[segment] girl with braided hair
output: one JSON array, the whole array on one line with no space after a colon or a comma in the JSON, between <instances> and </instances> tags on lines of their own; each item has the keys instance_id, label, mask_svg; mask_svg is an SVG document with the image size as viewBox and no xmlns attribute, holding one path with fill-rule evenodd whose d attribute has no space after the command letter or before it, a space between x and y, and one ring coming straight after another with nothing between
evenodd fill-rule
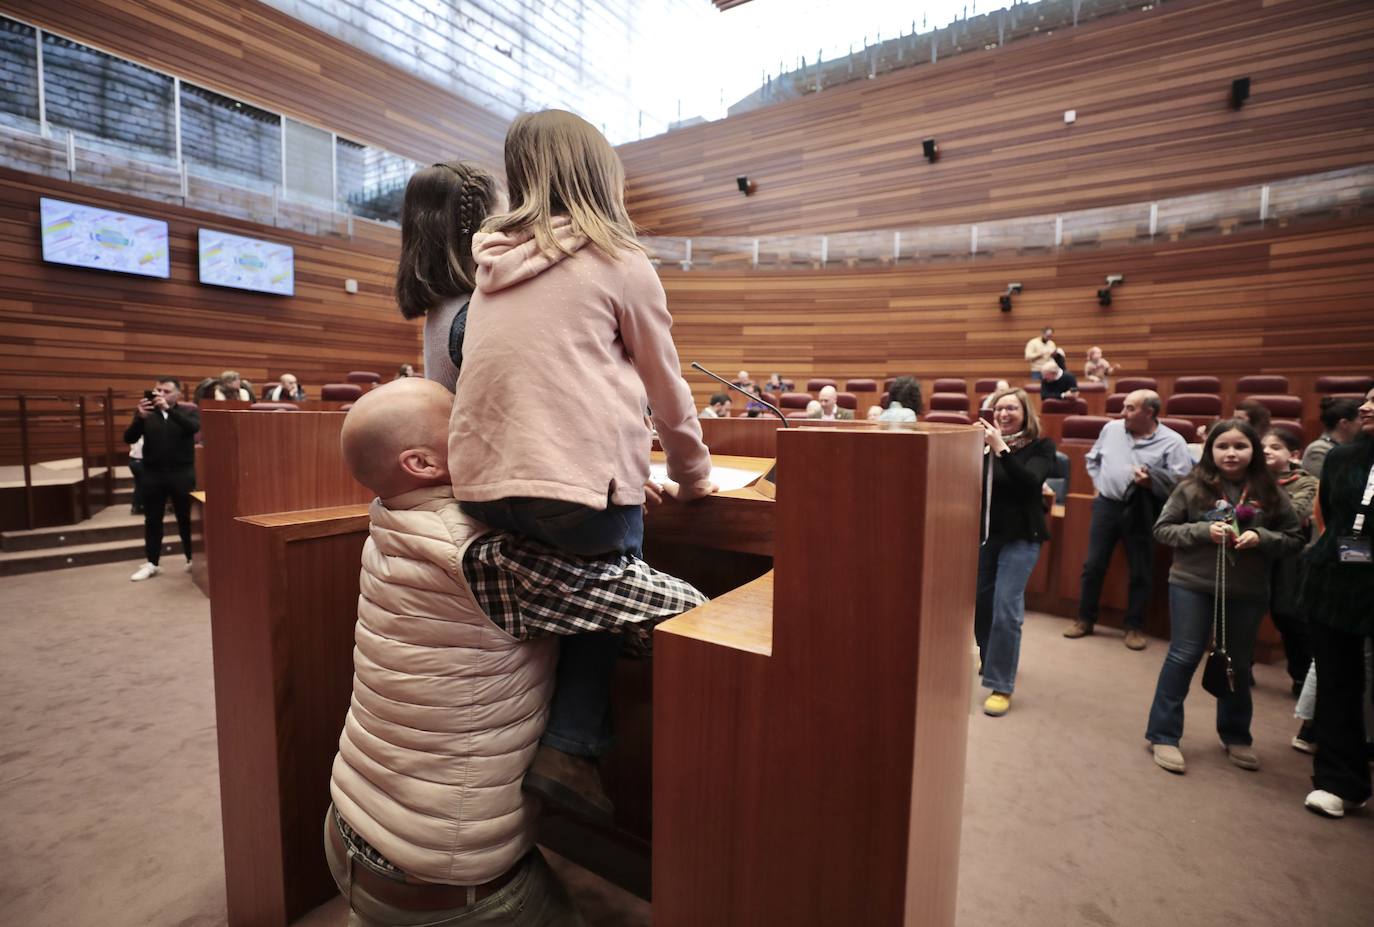
<instances>
[{"instance_id":1,"label":"girl with braided hair","mask_svg":"<svg viewBox=\"0 0 1374 927\"><path fill-rule=\"evenodd\" d=\"M405 319L424 317L424 377L438 381L452 392L456 387L466 308L475 286L476 269L472 251L472 238L491 212L500 205L497 178L478 165L464 161L446 161L416 171L407 184L402 209L402 245L395 287L396 300Z\"/></svg>"}]
</instances>

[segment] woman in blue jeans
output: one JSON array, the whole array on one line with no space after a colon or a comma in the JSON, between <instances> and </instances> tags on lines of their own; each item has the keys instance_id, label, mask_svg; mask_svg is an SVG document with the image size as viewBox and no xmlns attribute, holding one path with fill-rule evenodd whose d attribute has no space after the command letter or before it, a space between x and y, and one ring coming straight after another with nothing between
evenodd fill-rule
<instances>
[{"instance_id":1,"label":"woman in blue jeans","mask_svg":"<svg viewBox=\"0 0 1374 927\"><path fill-rule=\"evenodd\" d=\"M1224 641L1234 672L1234 688L1217 699L1217 732L1231 762L1242 769L1257 770L1260 764L1251 746L1251 664L1256 633L1269 604L1271 562L1298 550L1302 543L1299 518L1267 467L1258 434L1242 419L1228 419L1216 423L1208 434L1198 466L1173 491L1154 527L1154 539L1175 549L1169 579L1171 638L1151 707L1146 734L1155 762L1165 770L1181 774L1187 769L1179 745L1183 733L1184 704L1195 671L1209 649L1215 610L1225 616ZM1218 560L1224 560L1224 587L1219 580Z\"/></svg>"},{"instance_id":2,"label":"woman in blue jeans","mask_svg":"<svg viewBox=\"0 0 1374 927\"><path fill-rule=\"evenodd\" d=\"M992 423L979 420L984 429L992 483L987 539L980 549L974 633L981 653L983 685L993 690L984 703L984 713L1001 717L1009 710L1017 672L1024 611L1024 592L1045 540L1049 538L1041 489L1055 462L1054 442L1040 436L1038 419L1023 389L1005 389L992 396Z\"/></svg>"}]
</instances>

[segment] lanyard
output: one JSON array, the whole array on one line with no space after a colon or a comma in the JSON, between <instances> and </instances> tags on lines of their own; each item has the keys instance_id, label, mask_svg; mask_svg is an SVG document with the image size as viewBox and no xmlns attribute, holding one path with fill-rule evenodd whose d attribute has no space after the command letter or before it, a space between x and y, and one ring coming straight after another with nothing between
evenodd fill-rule
<instances>
[{"instance_id":1,"label":"lanyard","mask_svg":"<svg viewBox=\"0 0 1374 927\"><path fill-rule=\"evenodd\" d=\"M1371 501L1374 497L1374 466L1372 466L1368 475L1359 510L1352 526L1352 534L1358 536L1363 531L1366 512L1371 508Z\"/></svg>"}]
</instances>

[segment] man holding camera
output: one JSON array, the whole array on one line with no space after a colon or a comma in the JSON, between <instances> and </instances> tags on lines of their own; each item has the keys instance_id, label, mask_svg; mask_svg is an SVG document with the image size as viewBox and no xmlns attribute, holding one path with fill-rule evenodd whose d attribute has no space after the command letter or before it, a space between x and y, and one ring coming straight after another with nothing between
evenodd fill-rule
<instances>
[{"instance_id":1,"label":"man holding camera","mask_svg":"<svg viewBox=\"0 0 1374 927\"><path fill-rule=\"evenodd\" d=\"M155 389L146 391L124 436L124 441L130 445L143 438L143 472L140 483L144 506L146 562L129 578L136 583L158 575L166 504L168 498L172 501L188 572L191 564L190 493L195 489L195 435L200 429L198 410L179 407L181 384L175 377L163 377L157 383Z\"/></svg>"}]
</instances>

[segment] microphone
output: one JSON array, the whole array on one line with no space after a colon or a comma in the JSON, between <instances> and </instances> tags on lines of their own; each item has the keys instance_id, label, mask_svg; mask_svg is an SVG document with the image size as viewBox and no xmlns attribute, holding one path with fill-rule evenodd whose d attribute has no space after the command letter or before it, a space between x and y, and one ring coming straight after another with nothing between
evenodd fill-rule
<instances>
[{"instance_id":1,"label":"microphone","mask_svg":"<svg viewBox=\"0 0 1374 927\"><path fill-rule=\"evenodd\" d=\"M759 395L753 394L732 382L728 381L705 368L697 362L693 361L690 366L695 369L718 381L729 388L741 393L751 401L755 401L766 407L782 421L784 428L790 428L790 423L782 411Z\"/></svg>"}]
</instances>

